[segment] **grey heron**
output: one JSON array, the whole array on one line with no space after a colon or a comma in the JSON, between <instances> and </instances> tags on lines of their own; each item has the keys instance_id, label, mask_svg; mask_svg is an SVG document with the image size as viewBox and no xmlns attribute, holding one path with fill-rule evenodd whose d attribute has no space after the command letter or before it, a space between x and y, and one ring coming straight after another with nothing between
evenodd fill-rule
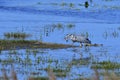
<instances>
[{"instance_id":1,"label":"grey heron","mask_svg":"<svg viewBox=\"0 0 120 80\"><path fill-rule=\"evenodd\" d=\"M82 43L89 44L91 44L91 41L85 36L72 34L68 34L63 38L67 41L66 42L69 40L70 40L74 43L75 42L79 42L80 43L80 47L84 46L83 45Z\"/></svg>"}]
</instances>

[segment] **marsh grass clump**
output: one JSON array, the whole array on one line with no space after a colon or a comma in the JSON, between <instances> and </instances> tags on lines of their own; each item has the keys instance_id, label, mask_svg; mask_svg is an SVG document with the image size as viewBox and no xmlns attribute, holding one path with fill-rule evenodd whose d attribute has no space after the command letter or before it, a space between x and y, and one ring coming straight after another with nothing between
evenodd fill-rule
<instances>
[{"instance_id":1,"label":"marsh grass clump","mask_svg":"<svg viewBox=\"0 0 120 80\"><path fill-rule=\"evenodd\" d=\"M14 60L12 59L9 59L5 60L1 60L2 65L3 64L7 64L5 65L9 64L14 63Z\"/></svg>"},{"instance_id":2,"label":"marsh grass clump","mask_svg":"<svg viewBox=\"0 0 120 80\"><path fill-rule=\"evenodd\" d=\"M59 30L64 29L64 25L62 23L58 23L56 24L52 24L51 26L53 30L52 30L53 32L56 28L57 29Z\"/></svg>"},{"instance_id":3,"label":"marsh grass clump","mask_svg":"<svg viewBox=\"0 0 120 80\"><path fill-rule=\"evenodd\" d=\"M71 24L67 24L67 27L71 29L71 28L75 27L75 24L69 23Z\"/></svg>"},{"instance_id":4,"label":"marsh grass clump","mask_svg":"<svg viewBox=\"0 0 120 80\"><path fill-rule=\"evenodd\" d=\"M49 78L47 77L31 77L27 80L49 80Z\"/></svg>"},{"instance_id":5,"label":"marsh grass clump","mask_svg":"<svg viewBox=\"0 0 120 80\"><path fill-rule=\"evenodd\" d=\"M66 72L59 72L55 74L55 76L60 77L66 77L67 76Z\"/></svg>"},{"instance_id":6,"label":"marsh grass clump","mask_svg":"<svg viewBox=\"0 0 120 80\"><path fill-rule=\"evenodd\" d=\"M102 62L94 63L93 67L92 65L91 68L96 69L120 69L120 64L118 63L113 62L109 61L104 61Z\"/></svg>"},{"instance_id":7,"label":"marsh grass clump","mask_svg":"<svg viewBox=\"0 0 120 80\"><path fill-rule=\"evenodd\" d=\"M49 76L55 77L53 78L56 80L55 78L58 77L66 77L68 72L69 72L69 71L65 69L64 71L64 69L54 68L52 69L48 67L49 68L45 68L46 71L48 72ZM51 74L53 75L50 75Z\"/></svg>"},{"instance_id":8,"label":"marsh grass clump","mask_svg":"<svg viewBox=\"0 0 120 80\"><path fill-rule=\"evenodd\" d=\"M63 24L59 23L58 22L57 27L58 29L63 28Z\"/></svg>"},{"instance_id":9,"label":"marsh grass clump","mask_svg":"<svg viewBox=\"0 0 120 80\"><path fill-rule=\"evenodd\" d=\"M113 31L112 34L113 37L115 38L119 36L119 33L117 31Z\"/></svg>"},{"instance_id":10,"label":"marsh grass clump","mask_svg":"<svg viewBox=\"0 0 120 80\"><path fill-rule=\"evenodd\" d=\"M109 37L118 38L119 36L119 32L115 30L110 32L106 31L103 33L103 37L106 39Z\"/></svg>"},{"instance_id":11,"label":"marsh grass clump","mask_svg":"<svg viewBox=\"0 0 120 80\"><path fill-rule=\"evenodd\" d=\"M103 34L103 38L107 39L108 35L108 32L106 30Z\"/></svg>"},{"instance_id":12,"label":"marsh grass clump","mask_svg":"<svg viewBox=\"0 0 120 80\"><path fill-rule=\"evenodd\" d=\"M32 41L26 40L0 40L1 51L2 50L13 50L23 48L21 49L28 48L31 46L32 49L32 45L37 41L34 41L30 40ZM9 44L9 45L8 46L8 44ZM15 50L15 52L16 52L16 51Z\"/></svg>"},{"instance_id":13,"label":"marsh grass clump","mask_svg":"<svg viewBox=\"0 0 120 80\"><path fill-rule=\"evenodd\" d=\"M87 0L84 5L86 9L87 7L88 9L89 4Z\"/></svg>"},{"instance_id":14,"label":"marsh grass clump","mask_svg":"<svg viewBox=\"0 0 120 80\"><path fill-rule=\"evenodd\" d=\"M120 80L120 79L119 75L114 72L109 72L111 71L106 70L101 73L97 70L99 69L94 69L94 74L90 76L92 77L87 77L87 78L83 76L80 75L80 77L76 79L73 80ZM55 74L54 70L53 70L49 68L47 72L48 74L48 76L36 76L30 75L32 76L28 77L29 78L25 80L57 80L58 77L62 78L61 77L63 78L65 76L59 76L55 75ZM0 80L19 80L17 76L17 74L13 66L12 67L11 71L10 69L10 74L9 75L11 76L8 76L7 71L5 68L1 69L2 73L2 76L0 76ZM35 74L39 74L37 73L35 72ZM59 73L60 75L62 74L60 73Z\"/></svg>"},{"instance_id":15,"label":"marsh grass clump","mask_svg":"<svg viewBox=\"0 0 120 80\"><path fill-rule=\"evenodd\" d=\"M27 34L23 32L7 32L9 33L4 33L5 38L10 39L23 39L27 38L31 36L30 34Z\"/></svg>"},{"instance_id":16,"label":"marsh grass clump","mask_svg":"<svg viewBox=\"0 0 120 80\"><path fill-rule=\"evenodd\" d=\"M67 6L67 3L63 2L62 4L61 2L61 6Z\"/></svg>"},{"instance_id":17,"label":"marsh grass clump","mask_svg":"<svg viewBox=\"0 0 120 80\"><path fill-rule=\"evenodd\" d=\"M69 3L69 7L73 8L75 5L73 3Z\"/></svg>"},{"instance_id":18,"label":"marsh grass clump","mask_svg":"<svg viewBox=\"0 0 120 80\"><path fill-rule=\"evenodd\" d=\"M85 65L89 64L90 60L89 62L89 58L83 58L85 59L80 59L76 60L78 59L72 61L71 63L72 65L76 65L80 64L81 65Z\"/></svg>"}]
</instances>

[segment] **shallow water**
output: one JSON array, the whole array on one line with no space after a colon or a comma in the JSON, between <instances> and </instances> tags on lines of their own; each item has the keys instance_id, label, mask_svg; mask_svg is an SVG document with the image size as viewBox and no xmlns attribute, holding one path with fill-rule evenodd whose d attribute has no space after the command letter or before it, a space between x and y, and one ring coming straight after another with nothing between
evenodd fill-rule
<instances>
[{"instance_id":1,"label":"shallow water","mask_svg":"<svg viewBox=\"0 0 120 80\"><path fill-rule=\"evenodd\" d=\"M120 19L119 21L120 15L120 5L116 4L120 1L110 1L106 2L101 0L92 1L94 2L87 8L83 6L78 6L78 3L83 4L84 4L84 0L80 2L78 0L72 1L71 0L63 1L68 4L72 2L76 5L72 8L68 6L61 6L61 0L53 0L49 2L48 3L49 0L44 1L36 0L30 0L30 2L22 0L5 0L7 1L1 0L0 3L0 17L1 15L0 24L0 39L7 39L4 37L4 33L9 32L23 32L27 33L32 34L32 37L26 39L31 40L37 40L45 42L57 43L68 44L72 44L71 40L67 43L64 39L64 36L69 33L82 34L80 33L85 34L87 33L92 43L103 44L103 46L99 47L89 47L60 49L35 49L29 50L31 49L25 50L13 50L1 51L0 58L0 69L4 68L7 69L7 73L10 73L11 65L12 63L13 65L18 77L18 80L24 80L31 76L43 76L47 77L48 75L47 71L45 69L49 67L53 69L60 69L64 70L63 72L67 75L64 77L57 77L57 80L74 80L81 77L89 77L94 74L94 70L92 69L91 68L92 62L109 61L116 62L120 63L120 58L119 54L120 46L119 48L120 42L119 44L120 36ZM54 5L51 3L56 3L59 5ZM76 45L80 45L77 43L73 44ZM42 2L39 5L38 2ZM14 60L10 62L9 63L10 60ZM69 26L72 24L72 27ZM3 61L6 60L8 61ZM35 73L37 74L32 74Z\"/></svg>"}]
</instances>

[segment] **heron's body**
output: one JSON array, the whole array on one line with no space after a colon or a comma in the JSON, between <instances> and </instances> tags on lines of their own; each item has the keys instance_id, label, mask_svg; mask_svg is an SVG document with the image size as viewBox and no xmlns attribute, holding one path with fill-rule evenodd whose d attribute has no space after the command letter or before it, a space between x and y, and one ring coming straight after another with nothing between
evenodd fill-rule
<instances>
[{"instance_id":1,"label":"heron's body","mask_svg":"<svg viewBox=\"0 0 120 80\"><path fill-rule=\"evenodd\" d=\"M66 42L67 41L70 40L74 43L75 42L79 42L80 44L81 47L83 42L84 43L91 44L91 42L87 37L80 35L71 34L67 34L65 37Z\"/></svg>"}]
</instances>

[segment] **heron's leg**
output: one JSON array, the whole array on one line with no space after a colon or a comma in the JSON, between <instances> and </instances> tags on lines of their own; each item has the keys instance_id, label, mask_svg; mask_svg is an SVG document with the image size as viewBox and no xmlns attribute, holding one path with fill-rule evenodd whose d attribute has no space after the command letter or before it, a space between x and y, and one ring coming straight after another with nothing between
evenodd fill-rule
<instances>
[{"instance_id":1,"label":"heron's leg","mask_svg":"<svg viewBox=\"0 0 120 80\"><path fill-rule=\"evenodd\" d=\"M83 46L81 42L80 45L81 48Z\"/></svg>"},{"instance_id":2,"label":"heron's leg","mask_svg":"<svg viewBox=\"0 0 120 80\"><path fill-rule=\"evenodd\" d=\"M84 43L84 46L87 46L88 44L89 43Z\"/></svg>"},{"instance_id":3,"label":"heron's leg","mask_svg":"<svg viewBox=\"0 0 120 80\"><path fill-rule=\"evenodd\" d=\"M72 43L72 47L74 43L74 42L73 40Z\"/></svg>"}]
</instances>

